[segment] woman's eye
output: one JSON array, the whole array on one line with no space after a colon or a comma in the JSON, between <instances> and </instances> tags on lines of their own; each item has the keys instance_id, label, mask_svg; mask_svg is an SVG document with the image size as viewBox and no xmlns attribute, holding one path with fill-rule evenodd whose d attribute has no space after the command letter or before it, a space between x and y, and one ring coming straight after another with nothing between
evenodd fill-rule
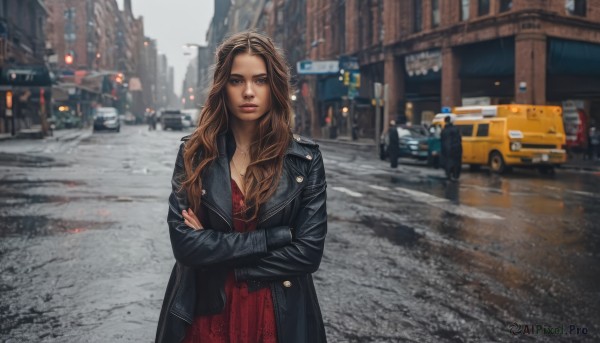
<instances>
[{"instance_id":1,"label":"woman's eye","mask_svg":"<svg viewBox=\"0 0 600 343\"><path fill-rule=\"evenodd\" d=\"M260 78L256 80L256 83L260 85L263 85L267 83L267 79L265 78Z\"/></svg>"},{"instance_id":2,"label":"woman's eye","mask_svg":"<svg viewBox=\"0 0 600 343\"><path fill-rule=\"evenodd\" d=\"M230 79L229 82L234 85L237 85L242 83L243 81L239 79Z\"/></svg>"}]
</instances>

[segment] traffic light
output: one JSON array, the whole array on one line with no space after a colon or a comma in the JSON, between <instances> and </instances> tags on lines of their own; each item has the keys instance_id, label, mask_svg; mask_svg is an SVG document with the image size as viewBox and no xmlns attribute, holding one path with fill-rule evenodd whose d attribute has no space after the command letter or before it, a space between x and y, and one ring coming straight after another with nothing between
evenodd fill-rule
<instances>
[{"instance_id":1,"label":"traffic light","mask_svg":"<svg viewBox=\"0 0 600 343\"><path fill-rule=\"evenodd\" d=\"M74 60L74 58L73 54L70 52L66 54L64 58L67 65L69 65L73 64Z\"/></svg>"},{"instance_id":2,"label":"traffic light","mask_svg":"<svg viewBox=\"0 0 600 343\"><path fill-rule=\"evenodd\" d=\"M361 77L360 73L353 73L354 79L354 84L356 88L359 88L360 86L361 81Z\"/></svg>"},{"instance_id":3,"label":"traffic light","mask_svg":"<svg viewBox=\"0 0 600 343\"><path fill-rule=\"evenodd\" d=\"M346 71L345 73L344 71L343 80L343 84L347 86L350 84L350 72Z\"/></svg>"},{"instance_id":4,"label":"traffic light","mask_svg":"<svg viewBox=\"0 0 600 343\"><path fill-rule=\"evenodd\" d=\"M13 95L12 91L7 91L6 94L6 108L8 109L12 109L13 103Z\"/></svg>"}]
</instances>

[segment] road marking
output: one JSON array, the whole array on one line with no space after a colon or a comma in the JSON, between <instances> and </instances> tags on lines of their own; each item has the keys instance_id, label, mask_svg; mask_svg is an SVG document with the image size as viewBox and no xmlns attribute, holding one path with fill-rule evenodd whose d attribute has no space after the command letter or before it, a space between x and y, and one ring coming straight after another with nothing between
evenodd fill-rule
<instances>
[{"instance_id":1,"label":"road marking","mask_svg":"<svg viewBox=\"0 0 600 343\"><path fill-rule=\"evenodd\" d=\"M389 191L390 189L390 188L382 186L373 185L369 185L369 187L370 187L377 190L385 191Z\"/></svg>"},{"instance_id":2,"label":"road marking","mask_svg":"<svg viewBox=\"0 0 600 343\"><path fill-rule=\"evenodd\" d=\"M600 195L595 193L580 191L568 190L566 191L573 194L582 195L593 197L599 197Z\"/></svg>"},{"instance_id":3,"label":"road marking","mask_svg":"<svg viewBox=\"0 0 600 343\"><path fill-rule=\"evenodd\" d=\"M353 197L362 197L362 194L352 191L344 187L332 187L332 189L340 192L344 193Z\"/></svg>"},{"instance_id":4,"label":"road marking","mask_svg":"<svg viewBox=\"0 0 600 343\"><path fill-rule=\"evenodd\" d=\"M491 219L500 220L504 218L497 215L477 209L476 208L464 205L457 205L452 203L446 199L437 197L426 193L399 187L394 188L403 193L410 195L413 199L430 205L451 213L476 219Z\"/></svg>"}]
</instances>

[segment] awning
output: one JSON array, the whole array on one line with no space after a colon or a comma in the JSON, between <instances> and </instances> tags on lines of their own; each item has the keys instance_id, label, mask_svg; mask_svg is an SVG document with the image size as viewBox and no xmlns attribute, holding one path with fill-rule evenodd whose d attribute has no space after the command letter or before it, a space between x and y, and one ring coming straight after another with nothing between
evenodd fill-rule
<instances>
[{"instance_id":1,"label":"awning","mask_svg":"<svg viewBox=\"0 0 600 343\"><path fill-rule=\"evenodd\" d=\"M37 65L9 66L11 65L0 68L0 85L4 86L27 87L50 87L54 81L54 75L44 66Z\"/></svg>"},{"instance_id":2,"label":"awning","mask_svg":"<svg viewBox=\"0 0 600 343\"><path fill-rule=\"evenodd\" d=\"M343 96L347 96L348 92L347 87L341 82L337 76L323 79L318 81L318 100L323 101L340 99Z\"/></svg>"},{"instance_id":3,"label":"awning","mask_svg":"<svg viewBox=\"0 0 600 343\"><path fill-rule=\"evenodd\" d=\"M548 74L553 75L569 75L600 76L600 44L594 44L580 41L566 40L555 38L550 38L548 46L548 57L547 64Z\"/></svg>"},{"instance_id":4,"label":"awning","mask_svg":"<svg viewBox=\"0 0 600 343\"><path fill-rule=\"evenodd\" d=\"M507 76L514 75L515 69L515 39L511 37L467 45L460 48L460 70L459 74L461 78L489 76Z\"/></svg>"}]
</instances>

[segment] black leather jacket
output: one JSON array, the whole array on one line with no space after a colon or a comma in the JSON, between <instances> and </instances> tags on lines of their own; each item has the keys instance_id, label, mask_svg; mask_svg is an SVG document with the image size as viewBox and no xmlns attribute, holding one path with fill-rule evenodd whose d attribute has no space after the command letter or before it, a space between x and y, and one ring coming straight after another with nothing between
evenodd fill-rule
<instances>
[{"instance_id":1,"label":"black leather jacket","mask_svg":"<svg viewBox=\"0 0 600 343\"><path fill-rule=\"evenodd\" d=\"M169 201L168 223L172 247L176 262L170 277L159 320L155 342L181 342L195 316L219 313L223 310L225 303L224 285L228 273L233 270L238 281L247 281L250 290L269 286L272 292L279 343L317 343L326 341L323 322L311 274L318 269L322 256L327 228L326 197L326 181L322 157L317 144L307 139L297 136L290 143L285 157L282 175L274 195L260 208L257 231L246 233L233 232L232 198L230 178L229 162L235 150L235 142L230 135L222 134L218 138L219 157L203 172L202 209L200 217L204 230L193 230L184 224L181 211L188 208L187 194L179 189L184 172L183 159L184 136L177 158L172 180L172 191Z\"/></svg>"}]
</instances>

